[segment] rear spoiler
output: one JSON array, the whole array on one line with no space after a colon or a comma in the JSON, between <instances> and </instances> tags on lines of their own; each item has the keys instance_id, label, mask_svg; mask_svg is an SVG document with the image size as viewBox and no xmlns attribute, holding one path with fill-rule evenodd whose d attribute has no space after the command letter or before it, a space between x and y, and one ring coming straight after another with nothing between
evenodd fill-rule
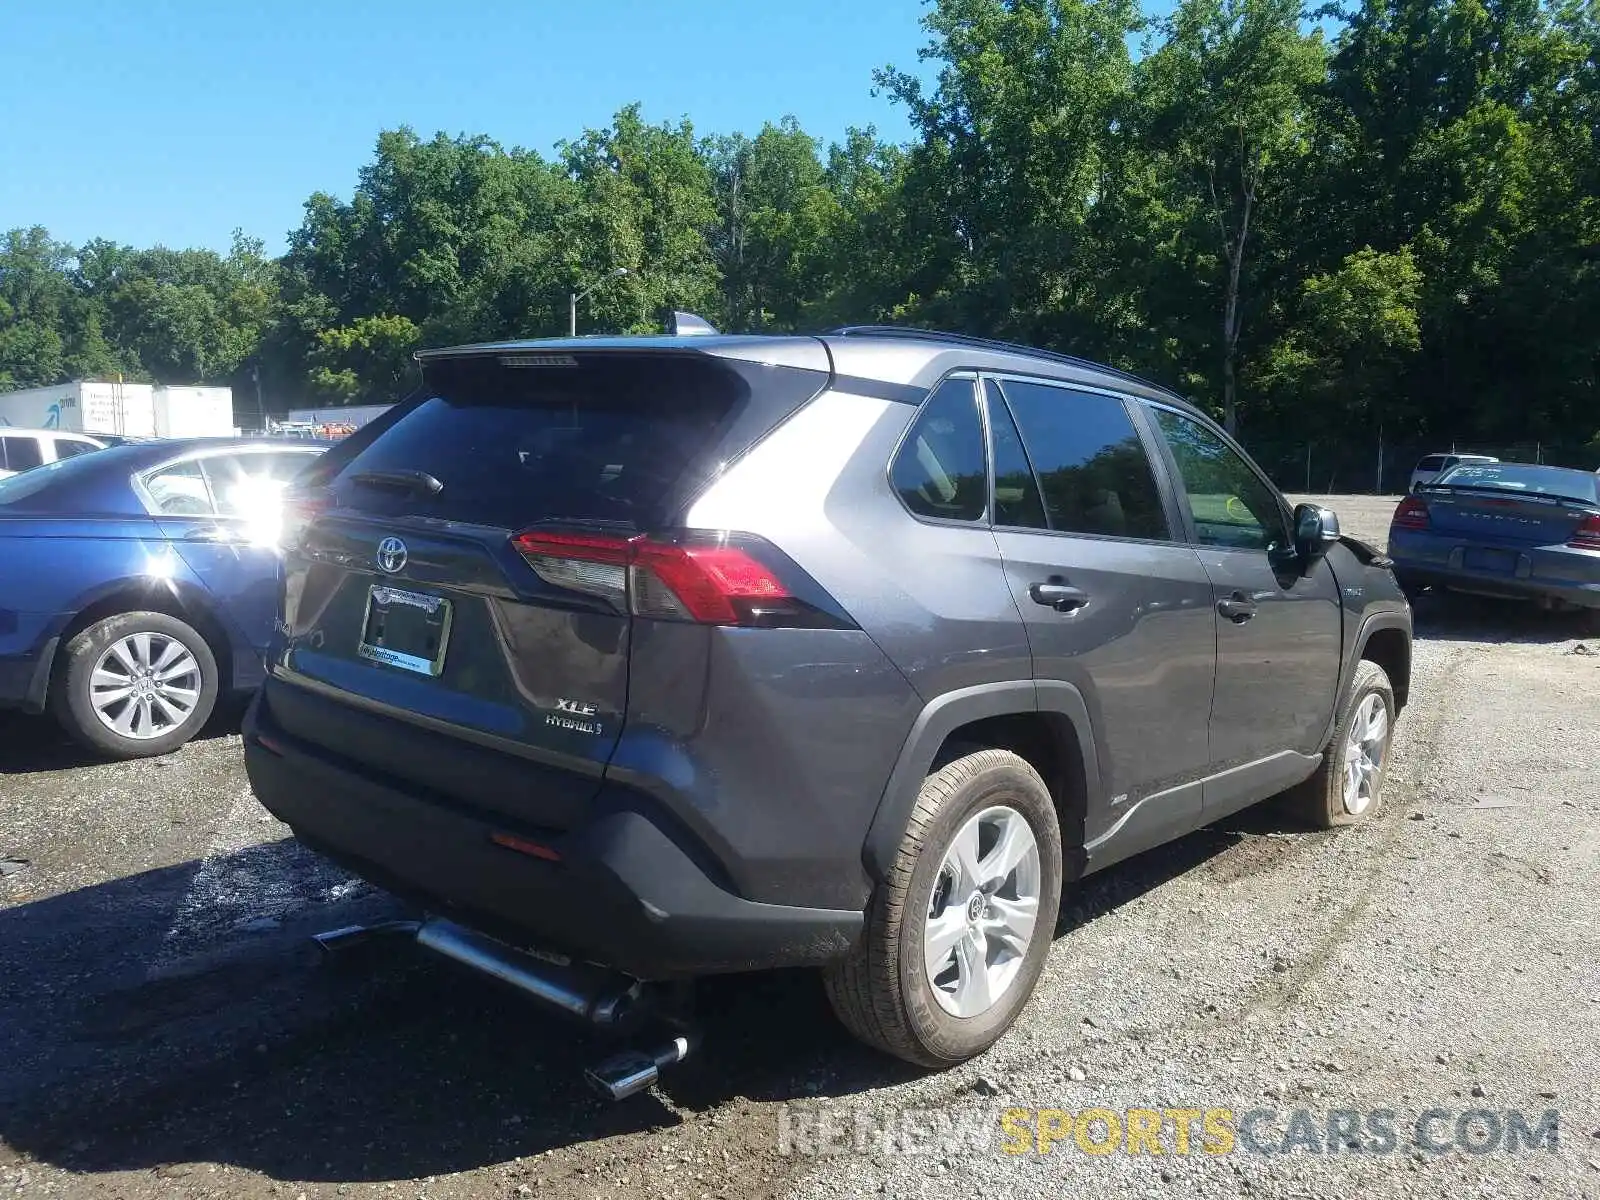
<instances>
[{"instance_id":1,"label":"rear spoiler","mask_svg":"<svg viewBox=\"0 0 1600 1200\"><path fill-rule=\"evenodd\" d=\"M1482 485L1445 483L1430 483L1419 486L1416 494L1435 493L1439 494L1462 493L1500 497L1551 505L1575 505L1591 510L1600 509L1600 501L1589 498Z\"/></svg>"}]
</instances>

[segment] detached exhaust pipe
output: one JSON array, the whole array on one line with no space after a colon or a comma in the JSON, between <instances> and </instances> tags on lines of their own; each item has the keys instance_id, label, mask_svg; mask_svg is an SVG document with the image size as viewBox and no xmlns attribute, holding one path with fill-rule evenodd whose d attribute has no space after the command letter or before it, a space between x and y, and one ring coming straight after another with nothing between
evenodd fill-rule
<instances>
[{"instance_id":1,"label":"detached exhaust pipe","mask_svg":"<svg viewBox=\"0 0 1600 1200\"><path fill-rule=\"evenodd\" d=\"M589 965L544 960L514 949L484 935L439 917L423 922L415 935L417 943L447 958L506 983L543 1004L578 1020L602 1028L614 1029L632 1021L643 1008L644 988L639 981Z\"/></svg>"}]
</instances>

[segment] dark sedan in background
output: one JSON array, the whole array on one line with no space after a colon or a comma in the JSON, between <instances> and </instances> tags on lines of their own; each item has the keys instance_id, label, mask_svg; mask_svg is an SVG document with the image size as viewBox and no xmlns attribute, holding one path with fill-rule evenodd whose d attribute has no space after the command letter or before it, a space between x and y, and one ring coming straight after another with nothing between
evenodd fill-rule
<instances>
[{"instance_id":1,"label":"dark sedan in background","mask_svg":"<svg viewBox=\"0 0 1600 1200\"><path fill-rule=\"evenodd\" d=\"M42 467L0 482L0 706L52 712L72 736L106 755L127 759L166 753L199 732L221 693L256 687L263 674L262 656L276 615L278 523L282 488L325 449L317 444L207 439L126 444Z\"/></svg>"},{"instance_id":2,"label":"dark sedan in background","mask_svg":"<svg viewBox=\"0 0 1600 1200\"><path fill-rule=\"evenodd\" d=\"M1530 600L1550 608L1587 610L1591 622L1600 630L1600 476L1585 471L1531 464L1494 462L1464 464L1454 467L1401 501L1393 515L1388 546L1397 577L1410 592L1431 586L1501 598Z\"/></svg>"}]
</instances>

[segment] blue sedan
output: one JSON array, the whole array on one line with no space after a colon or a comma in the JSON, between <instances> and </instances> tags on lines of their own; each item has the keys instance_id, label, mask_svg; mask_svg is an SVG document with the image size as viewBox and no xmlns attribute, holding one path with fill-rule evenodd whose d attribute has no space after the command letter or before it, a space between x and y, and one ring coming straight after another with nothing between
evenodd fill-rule
<instances>
[{"instance_id":1,"label":"blue sedan","mask_svg":"<svg viewBox=\"0 0 1600 1200\"><path fill-rule=\"evenodd\" d=\"M1600 476L1585 471L1522 463L1474 463L1456 466L1401 501L1392 518L1388 547L1396 575L1409 591L1429 586L1496 597L1532 600L1550 609L1584 609L1600 629Z\"/></svg>"},{"instance_id":2,"label":"blue sedan","mask_svg":"<svg viewBox=\"0 0 1600 1200\"><path fill-rule=\"evenodd\" d=\"M52 712L70 734L108 757L131 758L165 754L201 730L222 692L256 687L263 675L263 656L276 616L280 493L325 448L314 444L208 439L119 445L0 480L0 706Z\"/></svg>"}]
</instances>

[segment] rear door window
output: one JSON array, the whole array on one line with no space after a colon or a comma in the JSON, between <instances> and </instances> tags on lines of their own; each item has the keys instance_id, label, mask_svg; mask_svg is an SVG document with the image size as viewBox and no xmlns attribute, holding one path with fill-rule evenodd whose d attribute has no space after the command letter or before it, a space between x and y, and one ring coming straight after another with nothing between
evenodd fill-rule
<instances>
[{"instance_id":1,"label":"rear door window","mask_svg":"<svg viewBox=\"0 0 1600 1200\"><path fill-rule=\"evenodd\" d=\"M408 514L517 530L539 522L573 522L646 530L662 521L698 482L712 477L727 449L724 436L753 407L788 412L813 396L827 377L808 371L775 367L755 369L755 375L704 355L615 354L464 357L430 364L423 398L355 452L335 450L328 455L340 504L381 515Z\"/></svg>"},{"instance_id":2,"label":"rear door window","mask_svg":"<svg viewBox=\"0 0 1600 1200\"><path fill-rule=\"evenodd\" d=\"M1425 456L1419 462L1415 470L1422 472L1437 472L1443 470L1446 464L1445 456Z\"/></svg>"},{"instance_id":3,"label":"rear door window","mask_svg":"<svg viewBox=\"0 0 1600 1200\"><path fill-rule=\"evenodd\" d=\"M190 459L169 464L143 476L142 483L158 514L169 516L215 516L216 510L201 467L197 461Z\"/></svg>"},{"instance_id":4,"label":"rear door window","mask_svg":"<svg viewBox=\"0 0 1600 1200\"><path fill-rule=\"evenodd\" d=\"M20 472L30 470L44 464L39 441L33 437L12 436L0 438L0 465L9 471Z\"/></svg>"},{"instance_id":5,"label":"rear door window","mask_svg":"<svg viewBox=\"0 0 1600 1200\"><path fill-rule=\"evenodd\" d=\"M990 379L985 385L986 402L993 445L994 471L995 524L1003 527L1041 529L1048 528L1039 487L1015 423L996 383Z\"/></svg>"},{"instance_id":6,"label":"rear door window","mask_svg":"<svg viewBox=\"0 0 1600 1200\"><path fill-rule=\"evenodd\" d=\"M1116 397L1030 381L1005 380L1001 388L1016 418L1028 456L1039 480L1050 528L1065 532L1155 540L1171 537L1151 463L1124 403Z\"/></svg>"},{"instance_id":7,"label":"rear door window","mask_svg":"<svg viewBox=\"0 0 1600 1200\"><path fill-rule=\"evenodd\" d=\"M891 465L891 483L910 512L928 518L969 522L981 521L987 508L987 468L983 433L972 379L948 379L936 389L915 418Z\"/></svg>"}]
</instances>

